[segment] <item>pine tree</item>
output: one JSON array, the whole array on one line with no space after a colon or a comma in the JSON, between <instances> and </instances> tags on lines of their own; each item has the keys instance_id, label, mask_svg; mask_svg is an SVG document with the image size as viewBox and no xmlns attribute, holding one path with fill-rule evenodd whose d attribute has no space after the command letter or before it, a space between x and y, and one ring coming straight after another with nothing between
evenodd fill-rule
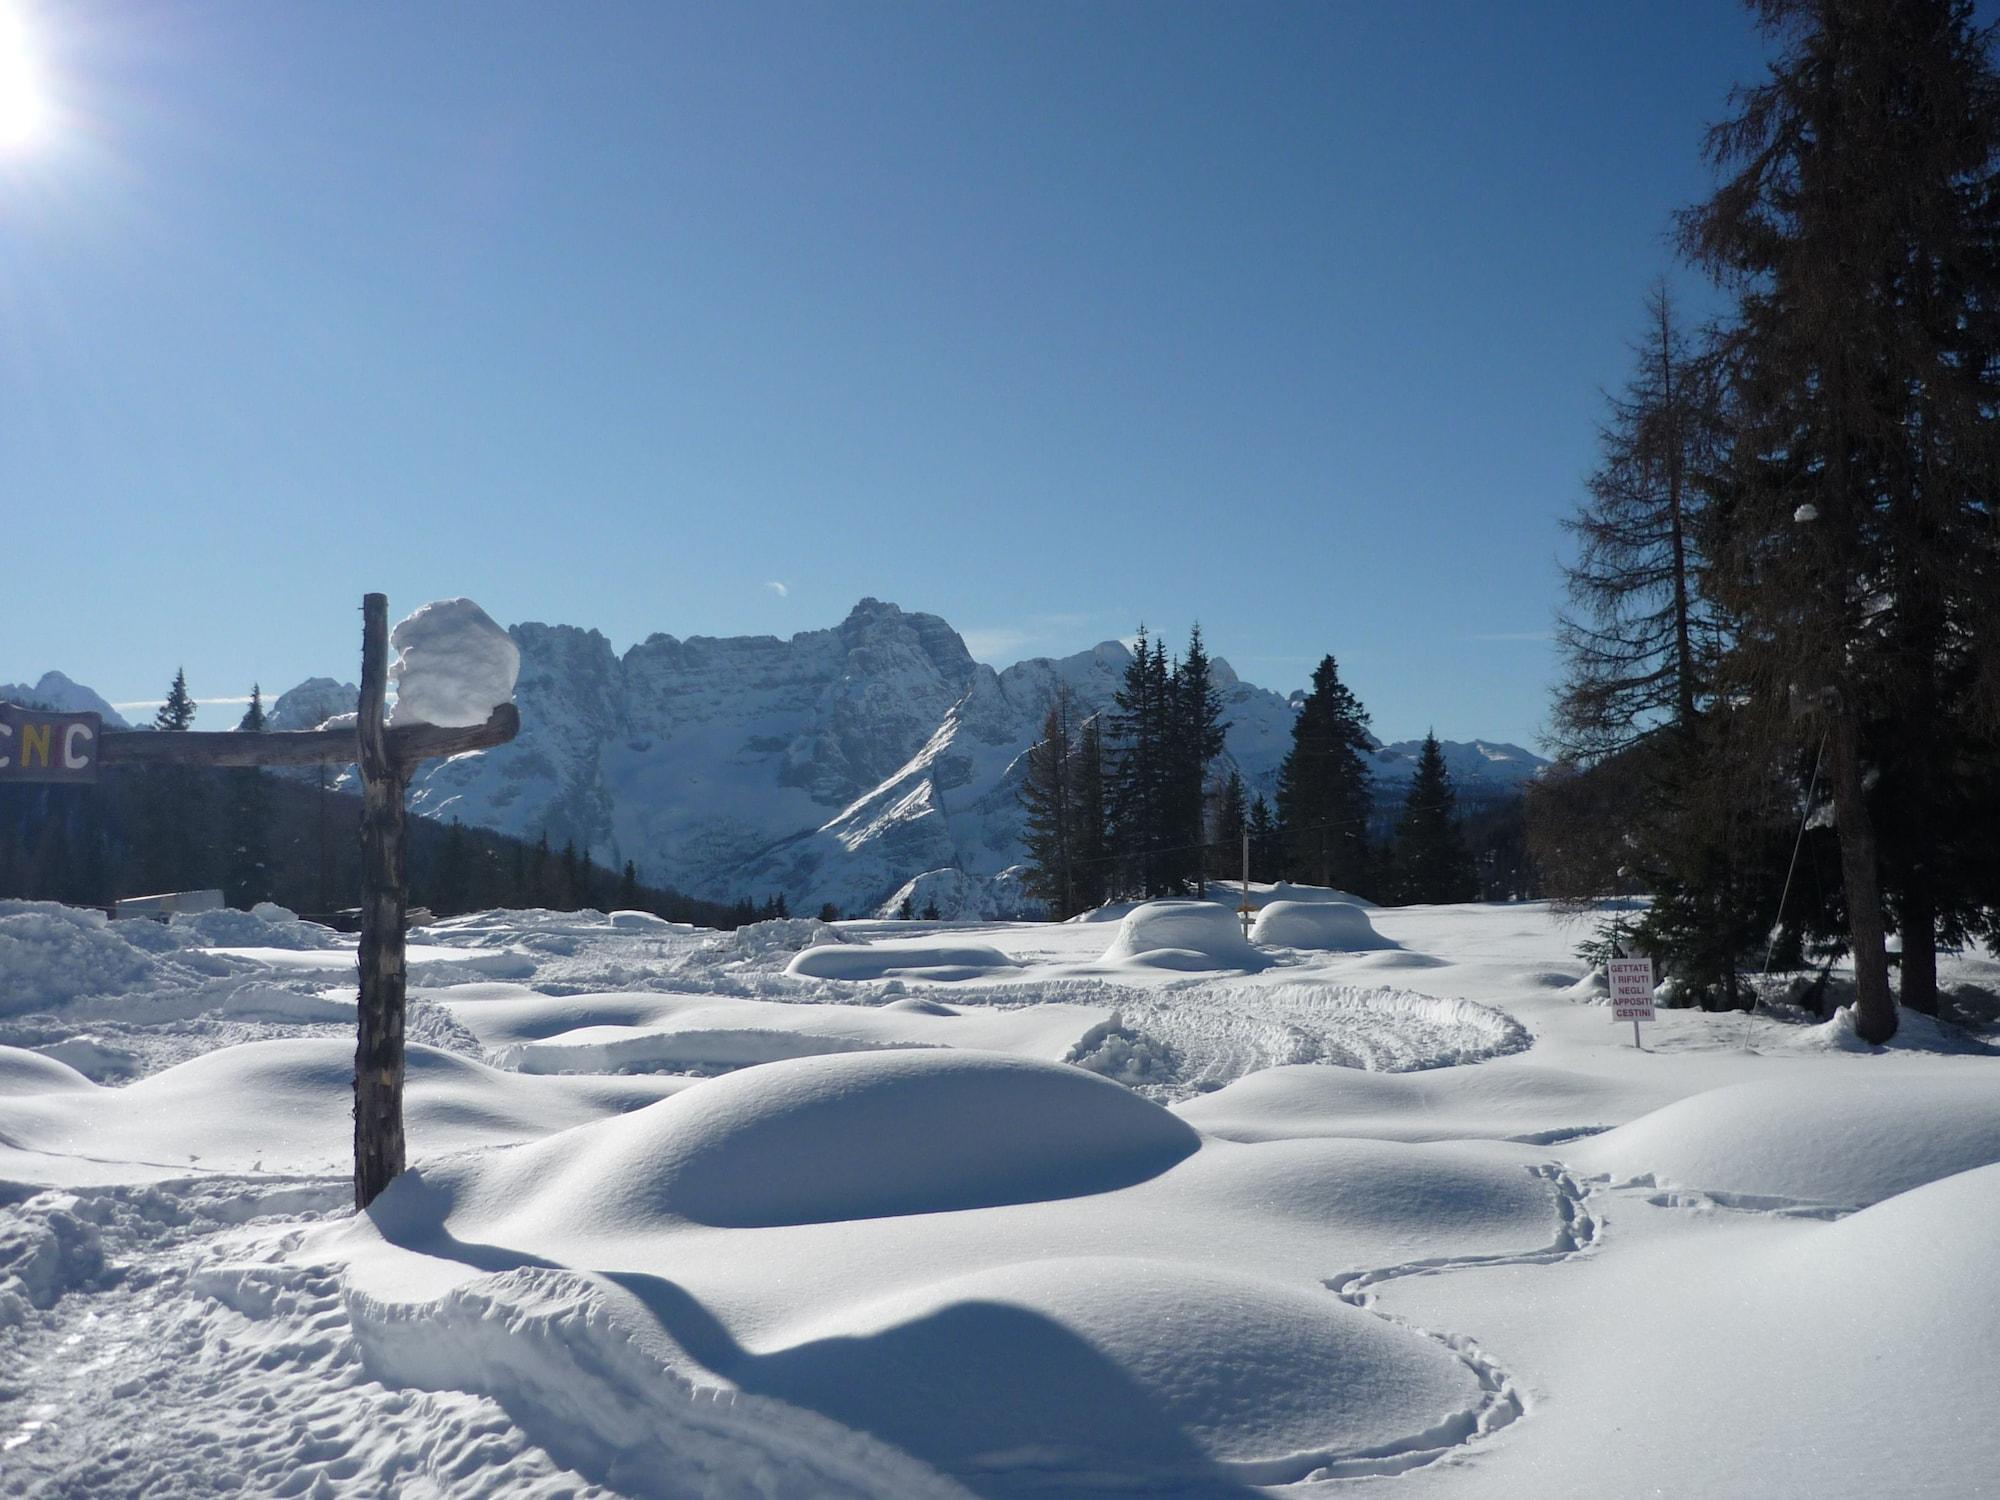
<instances>
[{"instance_id":1,"label":"pine tree","mask_svg":"<svg viewBox=\"0 0 2000 1500\"><path fill-rule=\"evenodd\" d=\"M941 912L934 896L928 898L921 914L923 920L930 921L936 921L941 920Z\"/></svg>"},{"instance_id":2,"label":"pine tree","mask_svg":"<svg viewBox=\"0 0 2000 1500\"><path fill-rule=\"evenodd\" d=\"M190 729L198 710L188 691L185 680L184 669L178 669L167 697L161 708L155 712L153 726L156 730L176 732Z\"/></svg>"},{"instance_id":3,"label":"pine tree","mask_svg":"<svg viewBox=\"0 0 2000 1500\"><path fill-rule=\"evenodd\" d=\"M204 887L209 877L210 834L205 783L196 768L179 765L151 767L136 779L141 809L137 820L138 874L150 892ZM190 729L198 710L186 686L184 671L178 668L168 695L152 721L156 731L181 733Z\"/></svg>"},{"instance_id":4,"label":"pine tree","mask_svg":"<svg viewBox=\"0 0 2000 1500\"><path fill-rule=\"evenodd\" d=\"M1456 796L1442 751L1433 733L1427 733L1398 826L1395 853L1395 883L1398 899L1407 904L1446 904L1474 900L1479 884L1458 822Z\"/></svg>"},{"instance_id":5,"label":"pine tree","mask_svg":"<svg viewBox=\"0 0 2000 1500\"><path fill-rule=\"evenodd\" d=\"M1072 760L1076 897L1079 910L1090 910L1102 905L1108 896L1112 874L1111 849L1107 832L1102 739L1099 715L1092 715L1083 722Z\"/></svg>"},{"instance_id":6,"label":"pine tree","mask_svg":"<svg viewBox=\"0 0 2000 1500\"><path fill-rule=\"evenodd\" d=\"M1313 672L1312 684L1293 723L1293 743L1279 769L1276 813L1282 830L1283 857L1296 879L1362 894L1372 885L1367 837L1370 796L1368 714L1340 680L1334 658L1328 654Z\"/></svg>"},{"instance_id":7,"label":"pine tree","mask_svg":"<svg viewBox=\"0 0 2000 1500\"><path fill-rule=\"evenodd\" d=\"M1192 882L1202 894L1206 865L1206 794L1209 764L1223 751L1228 724L1222 717L1222 705L1198 623L1191 630L1187 650L1169 679L1169 726L1166 742L1169 761L1166 842L1176 851L1164 861L1163 882L1175 889Z\"/></svg>"},{"instance_id":8,"label":"pine tree","mask_svg":"<svg viewBox=\"0 0 2000 1500\"><path fill-rule=\"evenodd\" d=\"M1219 880L1231 880L1241 875L1242 849L1246 826L1246 789L1239 773L1232 769L1217 798L1211 844L1212 856L1207 864Z\"/></svg>"},{"instance_id":9,"label":"pine tree","mask_svg":"<svg viewBox=\"0 0 2000 1500\"><path fill-rule=\"evenodd\" d=\"M1041 738L1026 751L1021 797L1024 813L1024 840L1029 868L1023 884L1028 894L1041 900L1054 920L1064 920L1081 909L1077 885L1075 792L1070 723L1072 708L1069 692L1060 688L1045 714Z\"/></svg>"},{"instance_id":10,"label":"pine tree","mask_svg":"<svg viewBox=\"0 0 2000 1500\"><path fill-rule=\"evenodd\" d=\"M1250 841L1251 875L1254 882L1267 883L1277 880L1282 853L1280 828L1267 800L1260 794L1253 802L1246 820Z\"/></svg>"},{"instance_id":11,"label":"pine tree","mask_svg":"<svg viewBox=\"0 0 2000 1500\"><path fill-rule=\"evenodd\" d=\"M1163 853L1173 842L1171 813L1174 768L1169 742L1173 712L1169 671L1163 645L1150 639L1143 624L1110 718L1111 740L1106 778L1107 835L1120 870L1118 884L1123 890L1148 897L1162 895L1175 887Z\"/></svg>"},{"instance_id":12,"label":"pine tree","mask_svg":"<svg viewBox=\"0 0 2000 1500\"><path fill-rule=\"evenodd\" d=\"M910 895L905 894L902 899L897 910L896 916L898 920L907 921L914 920L916 915L913 900Z\"/></svg>"},{"instance_id":13,"label":"pine tree","mask_svg":"<svg viewBox=\"0 0 2000 1500\"><path fill-rule=\"evenodd\" d=\"M1738 93L1738 115L1711 131L1707 155L1724 178L1713 196L1683 216L1683 246L1737 294L1727 333L1735 433L1716 562L1718 596L1743 622L1730 657L1732 685L1766 735L1822 748L1833 798L1860 1036L1878 1044L1896 1031L1885 945L1884 894L1897 896L1907 1000L1933 1005L1940 886L1934 848L1959 831L1939 824L1940 804L1992 759L1992 726L2000 717L2000 548L1992 523L2000 367L2000 99L1987 31L1974 28L1966 0L1760 0L1758 18L1780 47L1765 82ZM1879 793L1890 769L1904 798L1890 811Z\"/></svg>"},{"instance_id":14,"label":"pine tree","mask_svg":"<svg viewBox=\"0 0 2000 1500\"><path fill-rule=\"evenodd\" d=\"M632 910L639 909L643 896L634 861L628 859L623 866L618 887L617 902L620 909Z\"/></svg>"}]
</instances>

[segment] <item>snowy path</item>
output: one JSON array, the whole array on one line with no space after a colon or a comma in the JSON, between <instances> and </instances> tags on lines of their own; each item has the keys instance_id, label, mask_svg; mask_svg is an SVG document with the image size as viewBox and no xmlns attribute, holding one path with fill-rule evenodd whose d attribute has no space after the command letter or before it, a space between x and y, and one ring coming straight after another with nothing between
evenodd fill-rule
<instances>
[{"instance_id":1,"label":"snowy path","mask_svg":"<svg viewBox=\"0 0 2000 1500\"><path fill-rule=\"evenodd\" d=\"M344 1213L349 1187L345 1180L280 1186L211 1180L160 1187L41 1195L0 1213L0 1237L40 1241L45 1309L24 1309L0 1373L0 1495L90 1500L132 1497L434 1495L594 1496L607 1493L567 1472L531 1444L495 1404L473 1395L390 1390L365 1373L336 1275L279 1266L219 1278L213 1264L246 1248L245 1217L310 1209L294 1225ZM276 1244L288 1221L267 1217L250 1236Z\"/></svg>"}]
</instances>

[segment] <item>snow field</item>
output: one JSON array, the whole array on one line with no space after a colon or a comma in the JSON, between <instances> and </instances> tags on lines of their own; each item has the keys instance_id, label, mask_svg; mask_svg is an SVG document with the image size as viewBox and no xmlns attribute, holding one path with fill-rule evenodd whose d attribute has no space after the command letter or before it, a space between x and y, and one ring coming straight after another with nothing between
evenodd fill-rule
<instances>
[{"instance_id":1,"label":"snow field","mask_svg":"<svg viewBox=\"0 0 2000 1500\"><path fill-rule=\"evenodd\" d=\"M2000 1164L1991 1057L1951 1028L1917 1026L1888 1053L1851 1052L1836 1024L1665 1012L1635 1051L1629 1030L1575 995L1574 937L1539 907L1368 909L1361 917L1392 948L1243 950L1233 915L1127 910L1108 954L1101 925L768 922L722 937L611 913L484 913L425 930L411 1021L449 1049L412 1049L409 1171L365 1217L346 1213L351 1004L344 945L289 947L248 928L134 930L54 909L0 908L27 980L0 1052L0 1461L7 1493L787 1496L1332 1495L1334 1485L1388 1475L1410 1496L1976 1494L2000 1465L1988 1404ZM1264 903L1337 907L1337 893L1263 891ZM812 955L845 955L852 978L799 970ZM88 983L62 987L71 949Z\"/></svg>"}]
</instances>

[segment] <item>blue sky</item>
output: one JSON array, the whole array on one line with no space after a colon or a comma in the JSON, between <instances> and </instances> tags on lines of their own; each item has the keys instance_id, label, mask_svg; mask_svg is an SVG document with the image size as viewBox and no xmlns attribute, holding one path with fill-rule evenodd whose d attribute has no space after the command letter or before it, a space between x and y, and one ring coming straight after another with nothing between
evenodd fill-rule
<instances>
[{"instance_id":1,"label":"blue sky","mask_svg":"<svg viewBox=\"0 0 2000 1500\"><path fill-rule=\"evenodd\" d=\"M1706 190L1699 135L1764 54L1746 13L1732 3L1138 4L209 4L83 7L17 0L49 106L37 136L0 154L0 515L6 555L0 681L58 668L116 699L157 698L182 663L200 698L356 670L359 594L383 589L397 615L431 597L470 594L497 617L595 625L621 648L648 634L788 633L831 625L863 594L944 615L988 661L1077 650L1146 622L1178 642L1193 618L1245 677L1288 691L1330 650L1384 734L1533 740L1546 710L1562 531L1591 461L1600 387L1621 382L1647 283L1669 269L1668 214Z\"/></svg>"}]
</instances>

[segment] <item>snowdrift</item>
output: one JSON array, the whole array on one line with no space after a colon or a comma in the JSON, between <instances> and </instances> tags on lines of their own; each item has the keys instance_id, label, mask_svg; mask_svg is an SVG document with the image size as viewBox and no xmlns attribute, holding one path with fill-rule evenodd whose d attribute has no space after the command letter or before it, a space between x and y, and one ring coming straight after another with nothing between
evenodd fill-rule
<instances>
[{"instance_id":1,"label":"snowdrift","mask_svg":"<svg viewBox=\"0 0 2000 1500\"><path fill-rule=\"evenodd\" d=\"M1853 1207L1876 1203L1950 1174L2000 1162L2000 1093L1988 1069L1969 1062L1964 1077L1933 1077L1917 1087L1905 1080L1853 1077L1830 1089L1822 1078L1795 1077L1728 1086L1677 1101L1572 1149L1568 1157L1578 1168L1625 1181L1650 1178L1662 1186L1683 1187L1730 1198Z\"/></svg>"},{"instance_id":2,"label":"snowdrift","mask_svg":"<svg viewBox=\"0 0 2000 1500\"><path fill-rule=\"evenodd\" d=\"M1355 904L1335 901L1308 902L1283 900L1268 902L1259 911L1250 936L1259 945L1330 951L1358 951L1393 948L1397 945L1377 934L1365 911Z\"/></svg>"},{"instance_id":3,"label":"snowdrift","mask_svg":"<svg viewBox=\"0 0 2000 1500\"><path fill-rule=\"evenodd\" d=\"M97 1181L137 1181L202 1172L343 1173L350 1167L353 1042L335 1037L251 1042L205 1054L119 1089L98 1087L58 1062L0 1046L0 1140L25 1153L19 1158L0 1145L0 1176L29 1181L48 1180L49 1165L28 1158L91 1159ZM406 1119L411 1150L420 1157L527 1140L637 1107L686 1086L686 1080L641 1078L543 1079L506 1073L434 1047L409 1047Z\"/></svg>"},{"instance_id":4,"label":"snowdrift","mask_svg":"<svg viewBox=\"0 0 2000 1500\"><path fill-rule=\"evenodd\" d=\"M802 951L786 965L786 972L794 976L849 981L908 978L946 981L992 977L1018 972L1016 961L988 945L908 940L816 946Z\"/></svg>"},{"instance_id":5,"label":"snowdrift","mask_svg":"<svg viewBox=\"0 0 2000 1500\"><path fill-rule=\"evenodd\" d=\"M790 1347L733 1364L727 1372L751 1389L826 1413L955 1473L977 1472L997 1454L1034 1455L1047 1487L1065 1494L1099 1487L1089 1479L1115 1475L1120 1491L1143 1493L1227 1492L1216 1481L1283 1483L1356 1449L1397 1450L1414 1442L1413 1412L1467 1425L1481 1394L1476 1375L1441 1344L1420 1340L1307 1284L1288 1284L1175 1262L1122 1257L1037 1259L922 1285L809 1324Z\"/></svg>"},{"instance_id":6,"label":"snowdrift","mask_svg":"<svg viewBox=\"0 0 2000 1500\"><path fill-rule=\"evenodd\" d=\"M541 1232L632 1234L664 1219L733 1227L799 1224L929 1213L1101 1193L1151 1178L1196 1150L1200 1138L1182 1120L1117 1085L1080 1069L1004 1055L927 1049L821 1056L781 1061L707 1081L657 1105L538 1143L497 1164L476 1197L519 1205L507 1222L531 1241Z\"/></svg>"},{"instance_id":7,"label":"snowdrift","mask_svg":"<svg viewBox=\"0 0 2000 1500\"><path fill-rule=\"evenodd\" d=\"M1192 971L1227 969L1263 969L1270 961L1243 937L1238 918L1223 906L1208 901L1166 900L1141 904L1122 917L1114 939L1103 955L1103 962Z\"/></svg>"}]
</instances>

